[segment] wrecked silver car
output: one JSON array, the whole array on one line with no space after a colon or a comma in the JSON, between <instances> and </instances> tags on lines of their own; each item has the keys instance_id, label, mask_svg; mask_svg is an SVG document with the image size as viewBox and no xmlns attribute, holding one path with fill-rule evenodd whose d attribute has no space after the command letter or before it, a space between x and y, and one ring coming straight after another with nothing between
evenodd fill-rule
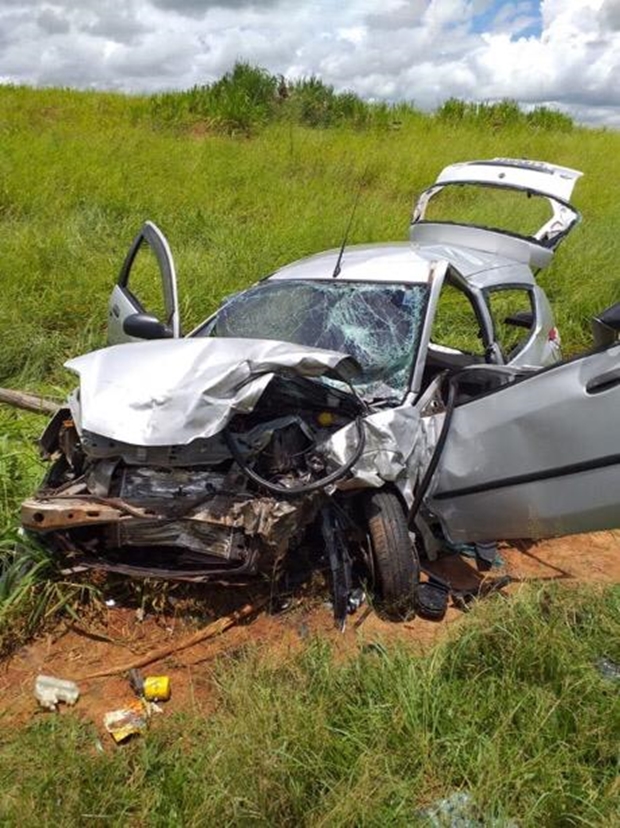
<instances>
[{"instance_id":1,"label":"wrecked silver car","mask_svg":"<svg viewBox=\"0 0 620 828\"><path fill-rule=\"evenodd\" d=\"M217 312L184 338L181 333L174 264L167 241L149 221L133 242L108 306L110 347L70 360L66 366L80 376L80 386L49 424L40 444L52 463L40 491L22 505L22 526L77 562L129 574L195 581L237 582L260 576L278 579L293 560L323 561L332 572L335 616L344 619L355 580L367 579L385 608L395 616L411 611L418 595L420 551L432 558L446 542L484 543L500 539L549 536L617 526L620 495L617 406L620 401L620 314L613 308L598 321L599 348L579 358L561 362L551 309L534 276L579 217L566 200L579 173L550 165L498 160L451 167L417 205L409 243L350 246L302 259L227 300ZM489 186L510 187L544 195L552 203L553 217L537 237L519 237L488 228L430 222L423 217L432 191L462 178ZM156 256L165 306L158 319L139 298L131 277L144 250ZM522 292L526 305L499 327L493 315L493 295L504 290ZM498 336L506 327L518 328L519 337L507 345Z\"/></svg>"}]
</instances>

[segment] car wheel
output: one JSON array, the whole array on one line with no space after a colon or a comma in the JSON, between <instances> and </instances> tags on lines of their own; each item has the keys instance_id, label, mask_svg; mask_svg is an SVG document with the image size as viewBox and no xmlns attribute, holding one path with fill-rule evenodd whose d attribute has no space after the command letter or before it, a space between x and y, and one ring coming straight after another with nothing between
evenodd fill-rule
<instances>
[{"instance_id":1,"label":"car wheel","mask_svg":"<svg viewBox=\"0 0 620 828\"><path fill-rule=\"evenodd\" d=\"M393 492L379 491L365 496L365 509L374 573L374 583L375 597L384 614L393 619L401 619L411 614L414 610L415 596L419 578L419 562L417 552L409 535L406 518L401 502Z\"/></svg>"}]
</instances>

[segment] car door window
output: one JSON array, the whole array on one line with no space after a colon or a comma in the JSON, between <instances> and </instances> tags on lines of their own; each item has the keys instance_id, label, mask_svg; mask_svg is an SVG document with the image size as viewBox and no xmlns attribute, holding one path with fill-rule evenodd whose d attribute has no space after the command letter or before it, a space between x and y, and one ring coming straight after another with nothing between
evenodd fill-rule
<instances>
[{"instance_id":1,"label":"car door window","mask_svg":"<svg viewBox=\"0 0 620 828\"><path fill-rule=\"evenodd\" d=\"M455 408L433 482L430 508L439 517L448 538L453 542L542 537L613 528L618 525L618 504L620 500L620 456L616 450L620 440L620 346L616 344L531 373ZM489 367L485 371L500 373L506 369Z\"/></svg>"},{"instance_id":2,"label":"car door window","mask_svg":"<svg viewBox=\"0 0 620 828\"><path fill-rule=\"evenodd\" d=\"M166 324L170 324L169 314L166 309L166 304L162 287L162 277L160 265L155 252L149 244L143 238L132 263L130 277L128 281L127 288L142 311L154 316L160 321Z\"/></svg>"},{"instance_id":3,"label":"car door window","mask_svg":"<svg viewBox=\"0 0 620 828\"><path fill-rule=\"evenodd\" d=\"M486 296L494 326L495 339L499 345L506 360L514 358L525 345L529 339L535 327L535 307L530 290L521 288L501 288L488 291Z\"/></svg>"},{"instance_id":4,"label":"car door window","mask_svg":"<svg viewBox=\"0 0 620 828\"><path fill-rule=\"evenodd\" d=\"M181 335L174 263L168 243L163 234L154 223L147 221L134 239L126 256L108 304L108 344L113 345L147 338L177 337ZM135 326L136 316L140 325Z\"/></svg>"},{"instance_id":5,"label":"car door window","mask_svg":"<svg viewBox=\"0 0 620 828\"><path fill-rule=\"evenodd\" d=\"M470 298L465 293L447 280L443 285L439 298L434 320L431 338L433 345L440 346L476 356L484 357L485 349L482 337L481 325Z\"/></svg>"}]
</instances>

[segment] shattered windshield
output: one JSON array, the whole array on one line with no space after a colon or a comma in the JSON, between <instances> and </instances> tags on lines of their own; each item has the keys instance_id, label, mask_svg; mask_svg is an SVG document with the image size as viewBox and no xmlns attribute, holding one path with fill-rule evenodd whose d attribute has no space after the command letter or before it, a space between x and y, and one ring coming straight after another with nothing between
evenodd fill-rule
<instances>
[{"instance_id":1,"label":"shattered windshield","mask_svg":"<svg viewBox=\"0 0 620 828\"><path fill-rule=\"evenodd\" d=\"M356 389L366 397L383 398L402 397L406 390L417 351L426 307L427 285L406 285L383 283L356 283L341 281L319 281L287 280L262 283L230 298L219 311L211 335L226 337L259 338L284 341L342 352L350 355L362 366L362 375L353 381Z\"/></svg>"}]
</instances>

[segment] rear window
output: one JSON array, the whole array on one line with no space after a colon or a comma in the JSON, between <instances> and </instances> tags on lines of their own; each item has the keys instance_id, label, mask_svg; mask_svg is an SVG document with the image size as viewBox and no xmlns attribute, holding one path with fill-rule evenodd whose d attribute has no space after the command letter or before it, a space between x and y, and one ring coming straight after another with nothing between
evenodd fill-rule
<instances>
[{"instance_id":1,"label":"rear window","mask_svg":"<svg viewBox=\"0 0 620 828\"><path fill-rule=\"evenodd\" d=\"M452 184L446 186L432 197L427 207L424 220L432 222L448 222L478 226L510 233L531 238L551 219L553 213L548 198L522 191L473 184L469 185Z\"/></svg>"}]
</instances>

